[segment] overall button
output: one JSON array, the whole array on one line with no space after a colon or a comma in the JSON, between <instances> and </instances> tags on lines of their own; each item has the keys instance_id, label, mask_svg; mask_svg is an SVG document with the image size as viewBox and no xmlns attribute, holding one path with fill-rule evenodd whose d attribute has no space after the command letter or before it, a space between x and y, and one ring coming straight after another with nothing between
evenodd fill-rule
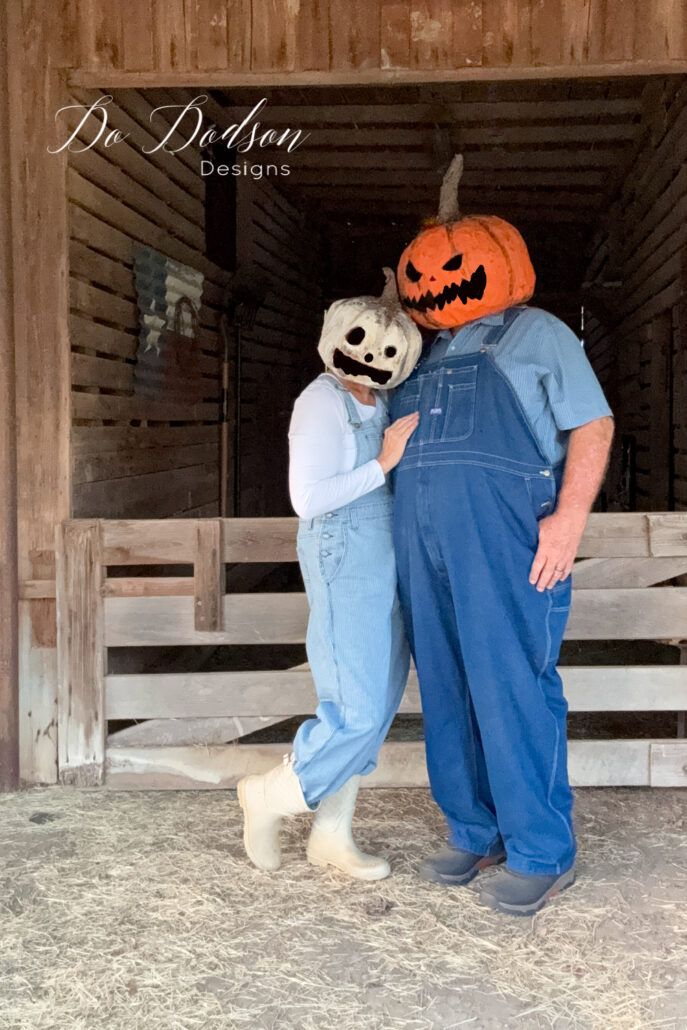
<instances>
[{"instance_id":1,"label":"overall button","mask_svg":"<svg viewBox=\"0 0 687 1030\"><path fill-rule=\"evenodd\" d=\"M321 553L321 556L325 557L330 556L330 552L325 550L324 549Z\"/></svg>"},{"instance_id":2,"label":"overall button","mask_svg":"<svg viewBox=\"0 0 687 1030\"><path fill-rule=\"evenodd\" d=\"M329 539L331 538L331 534L325 533L323 535L322 533L323 539Z\"/></svg>"},{"instance_id":3,"label":"overall button","mask_svg":"<svg viewBox=\"0 0 687 1030\"><path fill-rule=\"evenodd\" d=\"M331 512L330 513L326 513L326 518L332 518L333 516Z\"/></svg>"},{"instance_id":4,"label":"overall button","mask_svg":"<svg viewBox=\"0 0 687 1030\"><path fill-rule=\"evenodd\" d=\"M546 469L548 470L543 470L539 473L544 476L549 477L551 474L550 470Z\"/></svg>"}]
</instances>

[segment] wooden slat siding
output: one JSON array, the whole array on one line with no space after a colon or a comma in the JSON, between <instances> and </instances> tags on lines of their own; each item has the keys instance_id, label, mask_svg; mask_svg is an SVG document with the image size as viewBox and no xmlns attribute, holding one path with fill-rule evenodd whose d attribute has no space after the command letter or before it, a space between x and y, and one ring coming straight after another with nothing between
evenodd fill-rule
<instances>
[{"instance_id":1,"label":"wooden slat siding","mask_svg":"<svg viewBox=\"0 0 687 1030\"><path fill-rule=\"evenodd\" d=\"M275 594L261 593L253 595L230 594L226 596L221 630L213 633L194 630L194 601L187 597L106 598L104 608L106 641L109 646L141 646L214 643L218 645L262 643L304 643L309 609L305 594L293 593ZM573 591L573 601L565 639L588 640L682 639L687 625L687 588L656 587L648 589L592 589Z\"/></svg>"},{"instance_id":2,"label":"wooden slat siding","mask_svg":"<svg viewBox=\"0 0 687 1030\"><path fill-rule=\"evenodd\" d=\"M59 640L58 691L58 741L60 782L89 787L101 782L105 747L105 703L104 694L105 650L103 637L102 586L103 571L101 526L96 520L67 522L57 529L57 599Z\"/></svg>"},{"instance_id":3,"label":"wooden slat siding","mask_svg":"<svg viewBox=\"0 0 687 1030\"><path fill-rule=\"evenodd\" d=\"M174 71L187 65L187 48L184 18L184 0L152 0L153 47L153 66L161 71Z\"/></svg>"},{"instance_id":4,"label":"wooden slat siding","mask_svg":"<svg viewBox=\"0 0 687 1030\"><path fill-rule=\"evenodd\" d=\"M0 494L0 792L17 789L19 785L19 700L17 634L18 573L17 568L16 481L15 366L13 334L12 285L12 219L10 190L5 188L0 199L0 389L3 399L3 409L0 415L0 480L3 485ZM8 68L6 10L4 6L0 12L0 180L6 184L10 181Z\"/></svg>"},{"instance_id":5,"label":"wooden slat siding","mask_svg":"<svg viewBox=\"0 0 687 1030\"><path fill-rule=\"evenodd\" d=\"M234 69L238 72L250 70L252 29L251 22L251 0L227 0L228 67Z\"/></svg>"},{"instance_id":6,"label":"wooden slat siding","mask_svg":"<svg viewBox=\"0 0 687 1030\"><path fill-rule=\"evenodd\" d=\"M252 3L251 42L251 71L256 72L277 70L282 71L290 71L294 69L298 60L297 47L297 23L299 19L299 4L291 5L275 0L266 0L261 4Z\"/></svg>"},{"instance_id":7,"label":"wooden slat siding","mask_svg":"<svg viewBox=\"0 0 687 1030\"><path fill-rule=\"evenodd\" d=\"M126 74L151 76L153 68L180 76L231 74L293 74L300 83L311 70L346 73L383 72L386 66L382 20L389 3L358 0L343 4L333 0L292 6L259 0L190 0L182 6L181 0L154 0L134 5L133 0L106 3L89 0L74 7L72 58L75 68L90 71L113 69L123 79ZM458 0L453 5L453 31L442 0L408 3L397 2L393 5L416 14L414 31L424 45L413 61L413 70L430 80L449 69L444 48L433 46L435 35L430 23L437 20L448 35L454 66L461 67L471 52L480 62L482 50L494 45L489 32L501 36L487 66L495 71L528 72L540 67L553 74L572 66L609 75L614 67L626 68L631 61L671 61L686 56L681 0L651 0L647 4L617 0L536 0L518 3L514 0ZM472 35L479 46L460 47ZM475 10L484 14L484 26L475 21ZM504 34L496 19L500 14L508 31Z\"/></svg>"},{"instance_id":8,"label":"wooden slat siding","mask_svg":"<svg viewBox=\"0 0 687 1030\"><path fill-rule=\"evenodd\" d=\"M211 70L220 69L227 65L227 0L189 0L191 35L191 59L195 67Z\"/></svg>"},{"instance_id":9,"label":"wooden slat siding","mask_svg":"<svg viewBox=\"0 0 687 1030\"><path fill-rule=\"evenodd\" d=\"M275 182L264 179L257 183L241 178L237 184L237 258L239 266L256 265L265 278L268 291L251 330L244 334L243 386L242 391L241 506L241 515L256 516L292 511L288 494L288 426L294 399L322 367L316 352L322 317L321 287L322 250L318 233L304 212L297 210L281 192Z\"/></svg>"},{"instance_id":10,"label":"wooden slat siding","mask_svg":"<svg viewBox=\"0 0 687 1030\"><path fill-rule=\"evenodd\" d=\"M73 511L78 515L163 517L208 510L218 499L218 431L208 434L206 447L188 448L181 432L173 435L163 450L150 421L186 423L188 431L202 423L217 425L219 415L218 310L226 275L204 257L204 184L189 157L145 155L141 149L159 141L165 130L161 119L151 131L149 118L154 106L140 94L126 95L122 109L116 97L108 107L108 124L130 134L130 139L104 154L96 149L70 155L68 186L70 201L70 279L72 348L72 416L80 442L80 457L74 456ZM149 243L170 256L203 271L207 278L200 313L199 341L202 352L195 371L206 399L205 403L151 402L137 395L133 381L139 322L132 264L132 240ZM105 419L119 424L129 440L129 448L101 459L97 434L89 447L89 429L96 430ZM103 92L76 90L75 101L87 105ZM72 113L70 125L78 125L78 116ZM177 441L178 455L174 456L173 441Z\"/></svg>"},{"instance_id":11,"label":"wooden slat siding","mask_svg":"<svg viewBox=\"0 0 687 1030\"><path fill-rule=\"evenodd\" d=\"M109 720L165 718L172 719L267 716L284 718L314 712L317 701L311 673L307 664L303 669L279 671L202 673L117 674L105 676L106 713ZM687 701L687 668L683 666L647 666L629 667L592 667L562 666L560 671L570 712L635 711L673 711L682 709ZM417 674L413 668L399 709L401 713L418 714L421 710Z\"/></svg>"},{"instance_id":12,"label":"wooden slat siding","mask_svg":"<svg viewBox=\"0 0 687 1030\"><path fill-rule=\"evenodd\" d=\"M20 147L10 147L10 176L2 185L11 191L12 235L13 342L15 361L17 473L17 539L19 581L54 578L54 526L69 515L69 343L67 333L67 233L64 182L66 154L49 154L46 146L56 144L54 112L68 101L55 61L62 44L59 5L5 4L9 71L9 139L22 141ZM55 600L37 599L19 602L20 767L22 779L30 783L56 780L56 635Z\"/></svg>"},{"instance_id":13,"label":"wooden slat siding","mask_svg":"<svg viewBox=\"0 0 687 1030\"><path fill-rule=\"evenodd\" d=\"M650 426L656 419L647 402L649 391L648 373L652 352L653 323L659 320L679 331L679 305L683 289L681 271L684 222L687 212L687 89L682 83L676 90L647 91L640 129L643 146L611 209L607 249L599 248L595 265L585 277L589 280L619 279L623 287L613 295L621 316L612 327L597 321L590 355L599 370L604 385L613 390L618 442L623 434L633 433L638 440L638 507L652 507L653 477L649 475ZM684 450L687 443L687 419L685 415L686 377L680 374L684 340L675 339L676 362L673 376L674 450ZM683 468L675 467L674 490L678 508L687 508L687 483ZM615 460L606 486L611 498L618 487L619 462Z\"/></svg>"},{"instance_id":14,"label":"wooden slat siding","mask_svg":"<svg viewBox=\"0 0 687 1030\"><path fill-rule=\"evenodd\" d=\"M330 67L333 71L342 70L369 70L382 68L381 44L380 2L372 3L367 0L351 0L344 4L337 2L330 2L330 32L331 62ZM256 7L255 0L253 4L254 13Z\"/></svg>"},{"instance_id":15,"label":"wooden slat siding","mask_svg":"<svg viewBox=\"0 0 687 1030\"><path fill-rule=\"evenodd\" d=\"M462 123L537 122L550 122L571 117L594 120L603 115L610 120L623 120L640 112L640 101L634 97L611 97L605 100L572 98L565 100L540 99L506 100L466 100L458 103L453 100L442 103L440 112L435 113L436 121L450 125L458 121ZM400 124L408 126L426 124L431 105L413 102L385 103L348 103L332 104L312 102L306 106L270 103L268 109L270 126L307 126L318 125L333 127L337 125L368 125L391 126ZM231 113L231 121L239 121L248 115L252 107L240 105L224 109ZM487 167L494 155L487 153L481 155L482 166ZM472 169L480 155L475 153L470 159ZM469 177L470 169L466 169L460 183Z\"/></svg>"},{"instance_id":16,"label":"wooden slat siding","mask_svg":"<svg viewBox=\"0 0 687 1030\"><path fill-rule=\"evenodd\" d=\"M408 68L410 64L410 39L411 21L410 0L380 0L380 34L381 62L383 68Z\"/></svg>"},{"instance_id":17,"label":"wooden slat siding","mask_svg":"<svg viewBox=\"0 0 687 1030\"><path fill-rule=\"evenodd\" d=\"M107 752L106 786L117 789L231 789L245 774L265 772L280 761L285 749L285 744L233 745L207 747L113 748ZM569 771L571 786L685 786L684 770L686 746L682 742L666 740L573 740L569 742ZM388 742L381 747L377 769L365 779L365 787L424 787L428 785L423 742Z\"/></svg>"},{"instance_id":18,"label":"wooden slat siding","mask_svg":"<svg viewBox=\"0 0 687 1030\"><path fill-rule=\"evenodd\" d=\"M224 590L221 536L222 532L222 519L200 520L196 524L196 552L194 560L194 628L198 631L216 632L221 630L223 621L222 615Z\"/></svg>"},{"instance_id":19,"label":"wooden slat siding","mask_svg":"<svg viewBox=\"0 0 687 1030\"><path fill-rule=\"evenodd\" d=\"M154 66L153 15L153 0L118 0L119 13L121 20L121 53L120 58L122 67L128 71L133 71L149 69Z\"/></svg>"}]
</instances>

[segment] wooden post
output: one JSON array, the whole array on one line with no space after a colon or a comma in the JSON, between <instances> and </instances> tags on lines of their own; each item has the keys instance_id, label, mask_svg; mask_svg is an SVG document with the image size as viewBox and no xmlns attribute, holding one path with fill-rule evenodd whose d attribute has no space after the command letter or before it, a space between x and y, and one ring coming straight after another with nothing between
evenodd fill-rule
<instances>
[{"instance_id":1,"label":"wooden post","mask_svg":"<svg viewBox=\"0 0 687 1030\"><path fill-rule=\"evenodd\" d=\"M197 521L196 552L194 564L194 625L196 630L219 632L222 627L223 568L221 539L222 527L222 519L205 519Z\"/></svg>"},{"instance_id":2,"label":"wooden post","mask_svg":"<svg viewBox=\"0 0 687 1030\"><path fill-rule=\"evenodd\" d=\"M60 781L69 785L90 786L102 783L106 733L104 686L106 656L103 621L103 552L101 524L97 519L67 522L58 527L56 535L58 640L58 764Z\"/></svg>"},{"instance_id":3,"label":"wooden post","mask_svg":"<svg viewBox=\"0 0 687 1030\"><path fill-rule=\"evenodd\" d=\"M3 188L0 200L0 392L3 399L0 414L0 480L3 484L0 493L0 791L16 790L19 785L19 752L17 626L16 474L14 339L12 309L11 211L9 190ZM0 180L6 184L9 179L9 115L7 101L7 54L6 9L3 5L0 21Z\"/></svg>"},{"instance_id":4,"label":"wooden post","mask_svg":"<svg viewBox=\"0 0 687 1030\"><path fill-rule=\"evenodd\" d=\"M7 19L10 167L9 186L12 212L13 312L16 396L17 544L19 582L55 580L54 543L56 525L69 516L70 492L69 436L70 428L70 347L68 330L66 152L50 154L47 148L56 144L55 111L68 101L59 65L67 60L61 51L65 27L65 5L14 3L2 5ZM31 783L57 780L56 705L56 621L53 597L20 599L18 617L20 741L21 779ZM7 178L3 176L3 193L7 188Z\"/></svg>"}]
</instances>

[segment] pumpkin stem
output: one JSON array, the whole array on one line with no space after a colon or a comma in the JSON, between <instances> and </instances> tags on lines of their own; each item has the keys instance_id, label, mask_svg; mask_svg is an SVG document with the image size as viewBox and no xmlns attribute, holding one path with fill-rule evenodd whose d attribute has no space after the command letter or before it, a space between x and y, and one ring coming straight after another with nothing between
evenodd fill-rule
<instances>
[{"instance_id":1,"label":"pumpkin stem","mask_svg":"<svg viewBox=\"0 0 687 1030\"><path fill-rule=\"evenodd\" d=\"M381 303L389 307L400 306L397 284L394 271L388 267L383 267L386 282L382 293L379 299Z\"/></svg>"},{"instance_id":2,"label":"pumpkin stem","mask_svg":"<svg viewBox=\"0 0 687 1030\"><path fill-rule=\"evenodd\" d=\"M442 224L457 220L461 217L458 202L458 187L462 175L464 162L462 154L455 154L442 180L437 221Z\"/></svg>"}]
</instances>

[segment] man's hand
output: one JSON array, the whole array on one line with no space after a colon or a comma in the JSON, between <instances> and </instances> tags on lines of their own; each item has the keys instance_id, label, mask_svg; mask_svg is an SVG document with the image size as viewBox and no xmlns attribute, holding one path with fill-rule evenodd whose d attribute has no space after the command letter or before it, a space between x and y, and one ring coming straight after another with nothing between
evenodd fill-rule
<instances>
[{"instance_id":1,"label":"man's hand","mask_svg":"<svg viewBox=\"0 0 687 1030\"><path fill-rule=\"evenodd\" d=\"M538 547L530 572L529 581L541 592L552 587L570 574L590 510L604 476L613 433L613 420L609 417L602 417L571 430L562 485L556 511L539 522L539 540Z\"/></svg>"},{"instance_id":2,"label":"man's hand","mask_svg":"<svg viewBox=\"0 0 687 1030\"><path fill-rule=\"evenodd\" d=\"M570 574L585 526L586 518L555 511L553 515L543 518L539 523L539 545L531 568L529 580L541 592L552 587L560 580L564 579Z\"/></svg>"}]
</instances>

